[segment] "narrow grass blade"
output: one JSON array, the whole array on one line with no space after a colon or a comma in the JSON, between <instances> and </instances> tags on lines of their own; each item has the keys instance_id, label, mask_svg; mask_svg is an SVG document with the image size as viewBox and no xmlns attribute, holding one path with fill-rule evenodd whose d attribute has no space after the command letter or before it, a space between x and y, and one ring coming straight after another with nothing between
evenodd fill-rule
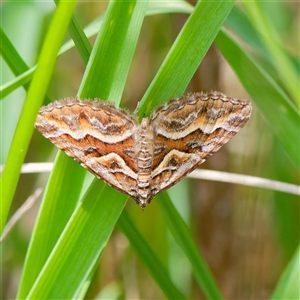
<instances>
[{"instance_id":1,"label":"narrow grass blade","mask_svg":"<svg viewBox=\"0 0 300 300\"><path fill-rule=\"evenodd\" d=\"M75 44L78 49L80 49L79 53L84 63L87 64L92 48L89 41L86 36L75 15L73 15L70 22L69 31L71 37ZM59 0L55 0L56 6L59 2Z\"/></svg>"},{"instance_id":2,"label":"narrow grass blade","mask_svg":"<svg viewBox=\"0 0 300 300\"><path fill-rule=\"evenodd\" d=\"M161 263L136 228L125 209L123 211L118 221L118 226L121 230L126 236L134 250L139 258L144 264L152 275L154 279L168 298L169 299L187 299L183 295L171 281L169 275Z\"/></svg>"},{"instance_id":3,"label":"narrow grass blade","mask_svg":"<svg viewBox=\"0 0 300 300\"><path fill-rule=\"evenodd\" d=\"M261 41L265 46L274 63L273 65L276 70L278 75L281 80L282 84L289 93L294 101L295 103L298 99L298 107L300 107L299 98L299 81L296 69L294 67L292 62L286 53L278 35L275 28L270 21L272 19L265 13L267 13L263 8L263 4L259 1L255 1L251 3L249 2L243 2L243 6L246 11L249 18L251 22L255 28L257 33L260 37ZM270 8L274 4L269 4Z\"/></svg>"},{"instance_id":4,"label":"narrow grass blade","mask_svg":"<svg viewBox=\"0 0 300 300\"><path fill-rule=\"evenodd\" d=\"M49 298L55 298L64 296L74 298L79 293L105 246L116 221L124 206L126 198L116 191L112 192L110 188L95 178L91 187L82 200L75 211L51 254L50 258L45 264L40 274L30 292L30 297ZM82 84L87 86L80 89L79 96L83 99L89 97L93 98L93 93L102 98L106 92L110 93L104 84L109 85L117 99L121 99L121 97L125 82L116 80L112 82L104 81L100 84L102 78L109 77L112 81L115 76L119 76L125 80L129 69L139 32L147 6L147 2L127 2L121 3L111 2L104 20L103 25L95 44L89 62L88 72L92 72L93 76L86 74ZM67 204L70 200L67 195L72 189L72 184L68 184L60 189L57 194L52 195L51 191L56 190L56 180L68 183L69 174L65 171L54 180L52 176L48 184L47 192L41 212L45 212L43 222L38 223L35 230L36 238L43 231L47 221L52 225L59 213L58 208L63 204L53 207L48 219L46 213L46 202L63 203ZM56 160L68 171L71 161L61 152ZM135 35L130 35L123 31L119 32L120 36L115 32L115 28L111 27L111 23L117 23L121 28L134 29ZM116 48L124 55L117 54L115 50L113 56L110 51L103 51L102 39L111 42L104 45L109 49ZM68 267L72 268L78 264L82 267L75 277L69 276ZM70 240L79 247L68 249L65 255L61 255L61 251L67 246ZM111 38L112 34L118 40L123 41L122 50ZM32 254L36 250L30 249L27 260L35 260ZM57 290L54 285L57 281L66 283ZM82 173L78 175L82 181L85 170L78 165ZM103 234L99 240L99 226L101 226ZM83 266L81 261L83 256L87 258ZM50 244L44 253L49 254ZM124 41L124 35L129 38L128 42ZM33 271L27 268L24 274ZM131 18L123 18L123 13ZM57 163L53 171L60 167ZM73 176L70 181L74 184L79 184L72 181ZM33 272L40 271L37 267ZM110 68L105 68L109 62ZM56 266L66 266L62 269ZM98 205L96 210L93 205ZM38 243L34 247L38 249ZM26 281L26 275L22 276ZM44 286L47 280L47 287ZM125 47L127 51L123 52ZM88 252L86 247L90 249Z\"/></svg>"},{"instance_id":5,"label":"narrow grass blade","mask_svg":"<svg viewBox=\"0 0 300 300\"><path fill-rule=\"evenodd\" d=\"M265 48L252 25L252 24L244 13L239 9L235 6L230 13L227 19L226 20L225 25L227 26L237 35L245 42L250 46L262 57L267 60L271 59L270 58Z\"/></svg>"},{"instance_id":6,"label":"narrow grass blade","mask_svg":"<svg viewBox=\"0 0 300 300\"><path fill-rule=\"evenodd\" d=\"M208 299L223 299L223 298L207 265L198 250L191 236L190 237L190 232L185 223L171 202L167 193L163 193L156 196L156 200L160 207L163 212L167 225L173 236L185 253L191 264L192 269L196 279L204 294Z\"/></svg>"},{"instance_id":7,"label":"narrow grass blade","mask_svg":"<svg viewBox=\"0 0 300 300\"><path fill-rule=\"evenodd\" d=\"M56 158L55 162L55 166L52 171L49 180L35 225L28 248L18 292L18 299L25 299L33 285L66 225L74 211L78 201L82 189L85 170L76 162L71 159L61 152Z\"/></svg>"},{"instance_id":8,"label":"narrow grass blade","mask_svg":"<svg viewBox=\"0 0 300 300\"><path fill-rule=\"evenodd\" d=\"M4 170L0 179L0 193L2 196L2 204L1 217L0 232L2 232L18 181L22 164L24 160L34 127L33 126L38 110L42 103L53 71L57 56L57 53L62 42L70 20L76 1L71 1L67 2L62 2L57 9L45 40L39 60L39 63L27 95L19 121L11 146Z\"/></svg>"},{"instance_id":9,"label":"narrow grass blade","mask_svg":"<svg viewBox=\"0 0 300 300\"><path fill-rule=\"evenodd\" d=\"M251 52L254 52L256 58L265 69L272 77L275 81L280 82L281 72L278 72L278 64L269 53L269 52L265 45L261 41L261 37L253 26L250 20L245 13L240 10L236 7L234 7L227 19L225 23L230 29L233 32L242 40L247 44L247 47L251 47ZM288 59L293 66L292 68L296 70L300 68L300 64L299 60L290 53L285 50L286 59ZM271 5L265 2L265 6ZM276 5L281 5L283 4L276 3Z\"/></svg>"},{"instance_id":10,"label":"narrow grass blade","mask_svg":"<svg viewBox=\"0 0 300 300\"><path fill-rule=\"evenodd\" d=\"M8 82L0 87L0 101L12 92L21 86L24 86L25 90L28 85L28 83L31 79L36 68L37 67L33 67L24 72L20 75L15 78L9 82Z\"/></svg>"},{"instance_id":11,"label":"narrow grass blade","mask_svg":"<svg viewBox=\"0 0 300 300\"><path fill-rule=\"evenodd\" d=\"M92 50L92 46L91 46L89 41L84 33L84 32L77 19L76 19L74 15L71 20L71 22L69 30L71 37L75 44L77 49L80 49L79 53L85 65L87 64Z\"/></svg>"},{"instance_id":12,"label":"narrow grass blade","mask_svg":"<svg viewBox=\"0 0 300 300\"><path fill-rule=\"evenodd\" d=\"M1 39L0 48L0 53L1 55L15 75L18 75L28 70L28 66L26 64L20 56L11 42L1 27L0 28L0 35Z\"/></svg>"},{"instance_id":13,"label":"narrow grass blade","mask_svg":"<svg viewBox=\"0 0 300 300\"><path fill-rule=\"evenodd\" d=\"M283 299L296 300L300 299L300 287L299 283L300 273L300 248L299 246L294 256L289 263L286 268L280 279L274 292L270 299L276 300L279 299Z\"/></svg>"},{"instance_id":14,"label":"narrow grass blade","mask_svg":"<svg viewBox=\"0 0 300 300\"><path fill-rule=\"evenodd\" d=\"M111 26L101 26L99 34L95 43L96 47L92 53L84 75L79 93L83 97L95 98L99 97L103 100L109 100L113 102L118 106L121 100L121 96L123 91L135 48L142 23L138 23L137 20L142 20L146 12L146 6L147 2L142 3L133 1L130 3L125 3L111 4L108 8L104 22L106 25L109 21ZM125 13L124 8L126 8L127 13ZM133 18L133 13L137 14ZM101 72L98 71L100 67Z\"/></svg>"},{"instance_id":15,"label":"narrow grass blade","mask_svg":"<svg viewBox=\"0 0 300 300\"><path fill-rule=\"evenodd\" d=\"M171 13L191 13L193 10L193 6L188 3L184 1L177 1L175 2L171 1L167 3L165 2L153 2L149 3L148 9L146 15L164 14ZM19 76L8 82L0 87L0 101L11 92L14 90L30 81L36 68L36 65L27 71L23 73ZM72 37L76 41L77 49L81 48L80 54L84 62L87 63L86 57L89 53L90 47L86 42L86 38L82 34L82 30L79 28L78 21L73 17L71 21L70 28L70 33ZM94 36L98 32L103 20L103 15L96 19L84 29L87 38ZM59 51L59 55L60 55L73 48L75 45L74 41L70 40L63 45Z\"/></svg>"},{"instance_id":16,"label":"narrow grass blade","mask_svg":"<svg viewBox=\"0 0 300 300\"><path fill-rule=\"evenodd\" d=\"M169 53L144 96L140 103L139 112L140 116L149 115L152 109L168 100L182 95L191 79L209 48L234 4L232 1L222 2L217 2L200 1L197 5L187 21L173 45Z\"/></svg>"},{"instance_id":17,"label":"narrow grass blade","mask_svg":"<svg viewBox=\"0 0 300 300\"><path fill-rule=\"evenodd\" d=\"M299 144L296 142L299 141L299 124L300 116L295 106L285 93L269 75L225 32L221 30L216 39L216 43L227 61L236 73L245 88L263 115L270 129L278 139L287 154L296 167L300 169L299 160Z\"/></svg>"},{"instance_id":18,"label":"narrow grass blade","mask_svg":"<svg viewBox=\"0 0 300 300\"><path fill-rule=\"evenodd\" d=\"M29 299L74 299L84 283L103 250L119 216L126 202L127 196L124 195L120 196L118 192L111 188L108 189L100 180L94 180L80 203L77 207L54 249L31 290L26 298ZM105 187L105 197L103 197L102 191Z\"/></svg>"}]
</instances>

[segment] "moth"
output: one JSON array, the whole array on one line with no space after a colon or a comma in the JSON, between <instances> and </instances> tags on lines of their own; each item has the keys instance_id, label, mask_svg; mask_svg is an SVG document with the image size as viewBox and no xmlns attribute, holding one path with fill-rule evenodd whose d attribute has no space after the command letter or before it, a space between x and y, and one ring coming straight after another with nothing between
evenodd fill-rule
<instances>
[{"instance_id":1,"label":"moth","mask_svg":"<svg viewBox=\"0 0 300 300\"><path fill-rule=\"evenodd\" d=\"M217 92L209 93L193 93L170 102L156 109L149 118L145 118L139 123L137 117L106 102L95 100L81 101L77 98L70 98L54 102L40 109L35 126L47 139L97 177L118 190L131 196L142 209L148 205L156 194L169 188L187 175L230 140L246 123L250 116L252 108L249 101L234 98Z\"/></svg>"}]
</instances>

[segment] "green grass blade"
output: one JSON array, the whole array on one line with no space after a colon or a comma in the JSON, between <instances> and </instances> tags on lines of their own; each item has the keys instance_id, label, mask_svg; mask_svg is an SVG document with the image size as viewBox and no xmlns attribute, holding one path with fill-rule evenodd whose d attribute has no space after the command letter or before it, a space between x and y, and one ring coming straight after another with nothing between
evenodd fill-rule
<instances>
[{"instance_id":1,"label":"green grass blade","mask_svg":"<svg viewBox=\"0 0 300 300\"><path fill-rule=\"evenodd\" d=\"M33 285L66 225L75 209L78 202L83 183L83 179L86 171L76 162L69 158L65 154L61 153L56 157L55 166L52 171L49 180L32 235L27 252L19 287L17 299L25 299Z\"/></svg>"},{"instance_id":2,"label":"green grass blade","mask_svg":"<svg viewBox=\"0 0 300 300\"><path fill-rule=\"evenodd\" d=\"M139 109L140 116L149 114L153 107L171 98L182 94L218 32L222 24L225 20L234 3L213 3L204 1L198 3L194 11L186 23L174 44L162 66L148 89L141 102ZM197 249L190 238L188 245L190 249L184 248L192 263L195 267L194 271L198 282L206 296L209 298L221 299L222 296L214 282L214 280L204 262L200 257ZM167 220L173 220L174 213L168 209L164 209L164 204L159 200L160 207L161 207ZM177 234L177 229L185 232L183 224L179 222L180 226L172 233ZM180 246L184 244L184 235L180 235ZM176 220L182 219L177 216ZM158 195L157 199L162 196Z\"/></svg>"},{"instance_id":3,"label":"green grass blade","mask_svg":"<svg viewBox=\"0 0 300 300\"><path fill-rule=\"evenodd\" d=\"M259 56L259 60L260 62L273 78L275 81L280 82L280 74L277 70L278 66L276 61L274 61L267 48L261 41L260 37L245 13L241 12L238 8L234 7L234 8L229 15L225 23L236 35L246 43L248 48L250 46L252 51ZM292 63L295 70L300 69L300 63L298 59L291 54L286 51L285 54L288 59ZM264 5L272 5L266 3ZM274 8L273 4L271 8Z\"/></svg>"},{"instance_id":4,"label":"green grass blade","mask_svg":"<svg viewBox=\"0 0 300 300\"><path fill-rule=\"evenodd\" d=\"M72 40L78 49L80 49L79 53L84 63L87 64L92 49L91 45L86 36L76 17L73 15L71 19L70 25L69 28L69 32L71 36ZM55 0L56 6L59 2L59 0ZM60 52L62 52L61 49Z\"/></svg>"},{"instance_id":5,"label":"green grass blade","mask_svg":"<svg viewBox=\"0 0 300 300\"><path fill-rule=\"evenodd\" d=\"M193 7L188 3L184 1L171 2L172 1L167 3L165 2L153 2L149 3L148 9L146 15L150 16L155 14L178 13L190 13L193 11ZM33 75L36 65L19 76L8 82L0 87L0 101L11 92L30 81ZM71 21L70 28L70 33L73 39L76 41L78 49L81 48L80 54L84 62L87 63L86 59L89 54L90 46L86 43L87 39L85 38L81 29L79 28L78 21L73 17ZM103 20L103 16L101 16L96 19L89 25L85 28L84 32L88 38L94 36L98 32ZM73 48L75 44L73 40L70 40L63 45L60 50L58 55L60 55ZM12 53L9 50L8 48L8 53Z\"/></svg>"},{"instance_id":6,"label":"green grass blade","mask_svg":"<svg viewBox=\"0 0 300 300\"><path fill-rule=\"evenodd\" d=\"M132 1L130 4L126 3L109 6L106 14L111 20L105 19L103 23L111 22L109 26L102 26L96 41L96 45L102 45L96 48L97 52L93 51L91 55L91 63L88 64L83 78L83 83L79 92L82 97L87 97L94 98L99 97L103 100L109 100L119 105L134 52L137 41L137 37L140 31L141 25L136 22L137 19L143 19L146 11L142 5L137 2ZM131 17L134 11L136 14L135 18ZM122 22L118 21L118 18L122 18ZM99 67L101 67L102 72L99 72ZM86 82L92 83L88 86ZM127 13L124 13L125 6Z\"/></svg>"},{"instance_id":7,"label":"green grass blade","mask_svg":"<svg viewBox=\"0 0 300 300\"><path fill-rule=\"evenodd\" d=\"M88 39L84 33L84 32L77 19L73 16L71 20L70 28L69 31L72 38L75 44L77 49L80 49L79 53L85 65L88 63L88 59L89 59L92 48Z\"/></svg>"},{"instance_id":8,"label":"green grass blade","mask_svg":"<svg viewBox=\"0 0 300 300\"><path fill-rule=\"evenodd\" d=\"M94 180L80 203L76 209L60 238L34 285L26 299L74 299L80 291L82 286L106 245L108 239L122 210L126 202L127 196L121 195L115 190L107 187L99 180ZM105 196L103 198L102 189L105 189Z\"/></svg>"},{"instance_id":9,"label":"green grass blade","mask_svg":"<svg viewBox=\"0 0 300 300\"><path fill-rule=\"evenodd\" d=\"M74 210L79 198L80 193L85 172L77 163L68 158L63 155L59 155L56 161L58 167L52 172L52 181L55 189L48 188L42 205L42 209L39 214L37 221L38 226L35 227L27 254L27 258L24 265L22 277L20 282L18 298L24 298L28 293L41 269L58 239L71 215ZM81 57L87 61L89 57L87 53L91 47L86 37L82 35L82 31L74 15L71 20L70 27L71 35L80 49ZM11 60L24 62L15 49L10 51L14 53L14 57L9 57ZM48 237L45 241L41 236L39 232L43 232L43 237ZM68 202L60 201L60 198L64 199L68 198ZM64 181L59 180L60 176L65 177ZM45 102L51 102L47 98ZM58 214L52 214L55 210ZM21 76L28 73L24 72ZM68 164L67 168L64 164ZM68 176L72 173L72 177ZM21 71L18 68L17 72Z\"/></svg>"},{"instance_id":10,"label":"green grass blade","mask_svg":"<svg viewBox=\"0 0 300 300\"><path fill-rule=\"evenodd\" d=\"M300 107L299 96L299 82L296 70L281 44L280 39L277 33L275 28L270 21L269 17L264 10L261 2L257 1L251 3L249 2L244 2L243 5L251 22L255 28L259 36L261 41L265 46L272 59L273 62L277 62L273 65L275 68L283 85L289 93L294 100L294 102L298 101L298 107Z\"/></svg>"},{"instance_id":11,"label":"green grass blade","mask_svg":"<svg viewBox=\"0 0 300 300\"><path fill-rule=\"evenodd\" d=\"M1 39L0 48L0 53L3 58L9 66L13 73L16 75L20 74L28 70L28 66L26 64L20 56L11 42L1 27L0 28L0 35Z\"/></svg>"},{"instance_id":12,"label":"green grass blade","mask_svg":"<svg viewBox=\"0 0 300 300\"><path fill-rule=\"evenodd\" d=\"M249 45L262 57L267 60L271 59L270 58L265 48L252 25L252 24L244 13L236 7L234 7L226 20L225 25L227 26L245 42Z\"/></svg>"},{"instance_id":13,"label":"green grass blade","mask_svg":"<svg viewBox=\"0 0 300 300\"><path fill-rule=\"evenodd\" d=\"M135 251L140 260L142 261L152 275L153 278L157 283L168 298L169 299L187 299L183 295L171 281L169 275L161 263L155 255L148 244L146 242L136 228L125 209L123 211L118 221L118 226L125 235L130 242L131 246Z\"/></svg>"},{"instance_id":14,"label":"green grass blade","mask_svg":"<svg viewBox=\"0 0 300 300\"><path fill-rule=\"evenodd\" d=\"M12 81L5 84L0 87L0 99L2 99L9 94L19 87L23 85L27 91L28 87L27 84L31 79L36 68L36 66L29 68L20 56L3 31L0 27L0 33L3 40L0 46L1 53L6 62L10 67L14 74L19 76L13 79ZM79 52L85 64L87 64L92 48L87 38L79 24L77 19L72 15L71 22L69 27L69 31L72 38L72 43L70 42L65 43L61 48L59 52L59 56L74 46L74 40L77 48L81 50ZM47 98L46 103L51 102ZM95 34L96 30L92 33Z\"/></svg>"},{"instance_id":15,"label":"green grass blade","mask_svg":"<svg viewBox=\"0 0 300 300\"><path fill-rule=\"evenodd\" d=\"M2 232L9 210L11 203L19 178L21 167L24 160L33 130L33 126L38 111L42 103L53 71L57 56L57 53L62 42L70 20L72 12L75 6L76 1L72 1L68 2L62 2L58 7L53 18L53 20L45 40L39 60L39 64L36 71L28 92L19 121L10 149L9 153L0 181L0 193L2 196L2 205L0 231Z\"/></svg>"},{"instance_id":16,"label":"green grass blade","mask_svg":"<svg viewBox=\"0 0 300 300\"><path fill-rule=\"evenodd\" d=\"M164 215L167 225L171 232L174 238L183 250L190 262L196 279L204 294L208 299L224 299L220 292L210 271L204 260L201 256L190 234L190 232L187 226L171 202L167 193L163 193L156 196L156 200L160 207Z\"/></svg>"},{"instance_id":17,"label":"green grass blade","mask_svg":"<svg viewBox=\"0 0 300 300\"><path fill-rule=\"evenodd\" d=\"M283 299L296 300L300 299L300 287L299 283L300 273L300 248L299 246L294 256L289 263L286 268L280 279L280 280L273 294L270 299L276 300L279 299Z\"/></svg>"},{"instance_id":18,"label":"green grass blade","mask_svg":"<svg viewBox=\"0 0 300 300\"><path fill-rule=\"evenodd\" d=\"M36 68L37 67L33 67L24 72L20 75L16 77L12 80L11 81L4 84L0 87L0 101L12 92L21 86L25 86L25 90L28 85L28 83L31 79Z\"/></svg>"},{"instance_id":19,"label":"green grass blade","mask_svg":"<svg viewBox=\"0 0 300 300\"><path fill-rule=\"evenodd\" d=\"M214 2L200 1L197 5L174 43L168 55L144 96L140 104L139 111L139 116L149 115L153 107L157 106L172 98L182 95L191 79L209 48L234 4L232 1L222 2Z\"/></svg>"},{"instance_id":20,"label":"green grass blade","mask_svg":"<svg viewBox=\"0 0 300 300\"><path fill-rule=\"evenodd\" d=\"M236 73L245 88L263 115L270 129L278 139L288 156L298 169L300 169L299 160L299 145L295 142L299 140L299 122L300 118L299 113L292 102L272 78L257 64L254 61L229 35L222 31L221 30L216 39L216 43L227 61Z\"/></svg>"},{"instance_id":21,"label":"green grass blade","mask_svg":"<svg viewBox=\"0 0 300 300\"><path fill-rule=\"evenodd\" d=\"M29 295L39 295L40 298L48 297L57 298L57 292L52 285L52 289L42 288L50 275L51 281L53 277L59 280L65 276L64 282L68 281L63 290L59 290L59 294L67 296L72 294L74 298L78 294L93 266L98 260L100 254L108 239L118 217L123 208L126 198L115 190L114 194L108 186L103 187L103 184L98 179L94 179L92 184L93 188L87 192L84 199L91 199L89 200L83 200L73 215L64 232L51 255L51 259L48 260ZM133 8L133 2L123 4L112 2L109 8L103 24L104 29L100 32L94 47L93 52L89 61L90 66L97 63L97 67L91 66L93 76L86 75L82 84L87 85L87 88L81 88L80 97L85 98L94 92L103 99L103 94L102 89L106 90L104 86L99 84L99 78L103 77L104 70L107 72L114 72L123 78L126 78L130 65L133 53L135 49L136 42L131 35L129 44L124 41L127 49L126 56L111 56L111 52L107 51L105 56L100 48L103 47L101 34L105 40L111 40L111 45L106 43L106 47L111 48L117 46L110 38L114 32L110 24L117 22L122 25L122 28L128 28L128 23L135 28L135 39L137 40L139 31L137 29L141 27L147 3L143 2L137 2ZM71 260L75 266L77 260L86 255L84 248L76 249L70 249L67 255L56 255L57 251L62 251L70 238L72 233L72 241L77 245L81 243L94 245L94 241L99 239L98 225L93 224L92 228L88 228L90 223L89 218L101 226L105 226L105 230L102 239L91 248L92 254L88 257L85 265L78 274L78 277L68 279L68 273L63 269L58 270L58 272L53 273L53 269L58 265L64 265L67 267ZM67 204L70 199L66 196L73 186L68 184L64 187L54 196L48 193L56 189L56 182L51 175L51 179L48 184L48 192L44 200L44 204L40 211L46 211L46 207L45 202L58 202ZM53 224L56 218L59 214L56 205L51 211L51 215L49 219L44 214L45 220L36 227L35 234L38 238L38 233L43 231L47 223ZM108 83L111 88L118 91L113 93L120 99L124 86L124 82L114 80L114 84ZM64 167L67 171L70 160L64 154L60 153L56 161L65 164ZM94 202L98 199L108 199L109 207L103 206L98 202L99 210L94 208ZM103 207L103 214L110 214L110 223L107 219L102 225L101 213L99 211ZM56 179L64 182L68 182L68 174L65 172ZM84 210L87 211L92 206L87 220L81 209L85 205L87 205ZM109 60L112 69L103 69ZM120 32L121 37L115 36L117 40L122 39L124 32ZM121 18L124 13L128 15L132 18ZM34 257L29 253L28 260L34 260ZM54 171L60 166L56 163ZM75 233L72 226L77 226ZM78 165L84 174L85 170ZM53 280L50 285L58 281ZM26 272L33 271L27 268ZM75 225L72 220L77 220ZM87 231L87 235L81 233ZM78 255L82 251L82 256ZM97 186L99 190L96 193ZM27 278L24 274L23 278ZM127 14L126 11L132 14Z\"/></svg>"}]
</instances>

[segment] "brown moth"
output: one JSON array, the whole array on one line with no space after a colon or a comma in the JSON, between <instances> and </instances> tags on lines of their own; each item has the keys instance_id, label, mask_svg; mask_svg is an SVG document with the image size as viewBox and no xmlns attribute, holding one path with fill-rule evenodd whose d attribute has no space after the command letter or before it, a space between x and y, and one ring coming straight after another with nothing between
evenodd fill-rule
<instances>
[{"instance_id":1,"label":"brown moth","mask_svg":"<svg viewBox=\"0 0 300 300\"><path fill-rule=\"evenodd\" d=\"M187 175L230 140L248 121L252 109L249 101L233 98L218 92L206 93L195 93L170 102L156 109L149 118L143 118L140 125L137 118L131 115L127 111L117 108L111 104L101 101L93 101L87 100L82 102L77 98L73 98L57 101L41 108L38 115L35 125L40 132L55 145L97 177L118 190L129 195L144 209L156 194L169 188Z\"/></svg>"}]
</instances>

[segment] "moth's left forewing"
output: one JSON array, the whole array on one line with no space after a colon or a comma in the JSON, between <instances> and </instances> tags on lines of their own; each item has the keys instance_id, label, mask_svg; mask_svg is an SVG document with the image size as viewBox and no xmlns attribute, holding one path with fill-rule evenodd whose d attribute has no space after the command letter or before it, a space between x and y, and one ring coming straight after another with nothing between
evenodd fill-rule
<instances>
[{"instance_id":1,"label":"moth's left forewing","mask_svg":"<svg viewBox=\"0 0 300 300\"><path fill-rule=\"evenodd\" d=\"M251 111L251 105L248 101L235 99L220 93L216 92L208 94L198 93L187 96L175 101L171 101L169 104L158 109L154 112L151 118L151 122L154 129L154 153L152 179L152 183L154 192L166 189L173 185L195 169L198 165L202 163L210 156L217 151L226 143L243 127L250 117Z\"/></svg>"},{"instance_id":2,"label":"moth's left forewing","mask_svg":"<svg viewBox=\"0 0 300 300\"><path fill-rule=\"evenodd\" d=\"M134 139L137 121L126 112L102 101L86 101L82 102L77 99L67 99L58 101L41 108L35 124L36 128L48 139L55 145L93 174L111 186L136 198L137 188L136 184L137 176L137 167L134 149L135 140Z\"/></svg>"}]
</instances>

